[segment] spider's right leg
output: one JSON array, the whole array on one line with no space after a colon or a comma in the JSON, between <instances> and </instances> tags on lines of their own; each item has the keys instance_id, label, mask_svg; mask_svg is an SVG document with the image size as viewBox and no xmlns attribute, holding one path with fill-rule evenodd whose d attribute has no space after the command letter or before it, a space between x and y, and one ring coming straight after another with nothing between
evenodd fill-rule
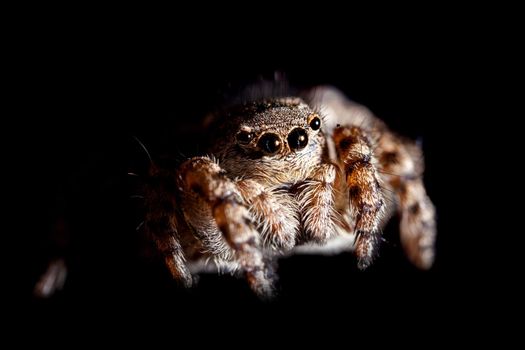
<instances>
[{"instance_id":1,"label":"spider's right leg","mask_svg":"<svg viewBox=\"0 0 525 350\"><path fill-rule=\"evenodd\" d=\"M166 266L168 267L174 279L186 287L191 287L193 280L191 274L186 266L184 253L180 243L180 238L177 229L179 220L177 216L177 202L175 188L175 178L174 173L169 171L152 166L150 172L150 176L145 198L147 211L144 223L145 230L148 236L154 241L159 252L163 255Z\"/></svg>"},{"instance_id":2,"label":"spider's right leg","mask_svg":"<svg viewBox=\"0 0 525 350\"><path fill-rule=\"evenodd\" d=\"M256 181L248 179L245 179L235 182L246 204L250 205L250 211L264 242L264 245L285 251L292 249L296 243L296 239L299 233L299 219L297 214L298 210L292 196L285 192L277 190L268 189Z\"/></svg>"},{"instance_id":3,"label":"spider's right leg","mask_svg":"<svg viewBox=\"0 0 525 350\"><path fill-rule=\"evenodd\" d=\"M208 157L196 157L187 161L180 166L177 178L177 185L182 202L181 208L186 221L192 228L208 252L222 260L236 261L243 271L250 286L260 297L267 298L273 294L273 285L271 277L271 273L265 263L259 242L259 234L253 226L253 221L240 190L236 183L226 177L224 170Z\"/></svg>"}]
</instances>

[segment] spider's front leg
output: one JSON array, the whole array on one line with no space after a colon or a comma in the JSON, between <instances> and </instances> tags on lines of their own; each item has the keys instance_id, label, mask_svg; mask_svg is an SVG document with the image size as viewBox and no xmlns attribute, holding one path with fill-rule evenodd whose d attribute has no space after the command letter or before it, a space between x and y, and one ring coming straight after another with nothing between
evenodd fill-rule
<instances>
[{"instance_id":1,"label":"spider's front leg","mask_svg":"<svg viewBox=\"0 0 525 350\"><path fill-rule=\"evenodd\" d=\"M363 269L369 266L375 256L379 239L379 225L384 212L384 201L380 186L378 173L375 164L376 162L370 134L365 130L355 126L349 127L338 127L334 130L333 137L339 159L344 168L348 188L351 211L354 223L354 230L356 234L356 254L358 258L358 268Z\"/></svg>"},{"instance_id":2,"label":"spider's front leg","mask_svg":"<svg viewBox=\"0 0 525 350\"><path fill-rule=\"evenodd\" d=\"M295 246L299 228L299 220L297 216L297 209L292 196L288 193L278 189L274 190L266 188L258 182L250 179L245 179L235 182L245 202L250 205L250 210L257 225L266 246L286 251L291 249Z\"/></svg>"},{"instance_id":3,"label":"spider's front leg","mask_svg":"<svg viewBox=\"0 0 525 350\"><path fill-rule=\"evenodd\" d=\"M238 186L226 176L225 171L209 158L205 157L197 157L189 160L182 164L179 170L178 184L182 199L182 207L185 218L208 251L225 259L231 258L232 253L244 272L251 288L260 296L264 298L271 297L273 293L273 285L270 272L264 261L263 254L260 247L259 234L253 226L253 221ZM224 246L222 237L229 245Z\"/></svg>"},{"instance_id":4,"label":"spider's front leg","mask_svg":"<svg viewBox=\"0 0 525 350\"><path fill-rule=\"evenodd\" d=\"M297 198L302 216L302 224L306 240L311 240L318 243L324 243L335 230L334 224L337 220L337 212L334 205L335 201L335 188L337 188L338 173L339 169L336 165L329 163L319 165L312 173L311 178L304 183L299 185Z\"/></svg>"}]
</instances>

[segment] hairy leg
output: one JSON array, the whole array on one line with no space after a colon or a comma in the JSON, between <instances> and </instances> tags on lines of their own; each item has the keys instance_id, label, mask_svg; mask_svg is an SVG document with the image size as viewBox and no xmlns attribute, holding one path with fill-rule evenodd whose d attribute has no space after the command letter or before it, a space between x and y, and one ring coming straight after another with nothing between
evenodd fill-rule
<instances>
[{"instance_id":1,"label":"hairy leg","mask_svg":"<svg viewBox=\"0 0 525 350\"><path fill-rule=\"evenodd\" d=\"M203 241L206 248L213 254L218 254L227 259L231 257L231 252L242 269L251 288L262 298L271 297L273 290L273 285L270 277L271 273L265 263L259 240L259 234L253 226L253 220L236 184L225 176L225 172L217 164L207 157L198 157L189 160L182 164L179 170L178 185L180 193L183 198L182 208L187 222L195 231ZM225 239L230 249L222 243Z\"/></svg>"},{"instance_id":2,"label":"hairy leg","mask_svg":"<svg viewBox=\"0 0 525 350\"><path fill-rule=\"evenodd\" d=\"M391 133L383 122L374 116L372 112L365 107L349 100L339 91L330 87L320 87L312 91L306 96L307 100L325 116L325 123L324 130L329 133L334 132L334 138L338 135L340 141L344 136L338 129L339 124L347 126L357 126L373 131L373 143L376 148L370 158L374 161L374 154L379 162L376 167L382 180L381 185L393 192L382 192L385 198L398 203L398 210L401 216L400 229L400 237L406 253L411 261L420 268L429 268L432 264L434 257L434 244L436 233L434 206L426 194L422 179L423 169L423 159L421 149L411 142L400 138ZM337 140L335 146L342 159ZM333 151L329 156L335 160L336 156ZM356 187L353 191L355 195L360 187ZM392 205L384 209L394 209ZM390 213L383 217L388 218ZM370 198L376 197L370 194ZM386 219L380 223L384 224Z\"/></svg>"},{"instance_id":3,"label":"hairy leg","mask_svg":"<svg viewBox=\"0 0 525 350\"><path fill-rule=\"evenodd\" d=\"M177 229L179 220L177 218L177 199L175 188L176 177L173 172L162 170L152 165L148 185L146 188L147 193L146 197L146 208L148 208L144 223L145 230L148 235L154 242L159 252L163 255L166 265L169 269L174 279L186 287L192 286L192 277L186 265L183 251Z\"/></svg>"},{"instance_id":4,"label":"hairy leg","mask_svg":"<svg viewBox=\"0 0 525 350\"><path fill-rule=\"evenodd\" d=\"M62 290L64 286L66 280L67 274L67 267L64 259L60 258L61 259L55 259L50 262L44 274L40 278L34 289L34 295L40 298L46 298L50 297L58 290Z\"/></svg>"},{"instance_id":5,"label":"hairy leg","mask_svg":"<svg viewBox=\"0 0 525 350\"><path fill-rule=\"evenodd\" d=\"M236 183L241 194L246 204L250 206L250 211L256 223L263 239L264 245L287 251L295 246L300 224L297 215L297 209L292 196L287 192L276 190L268 189L254 180L241 180Z\"/></svg>"},{"instance_id":6,"label":"hairy leg","mask_svg":"<svg viewBox=\"0 0 525 350\"><path fill-rule=\"evenodd\" d=\"M356 252L359 268L364 269L371 263L376 253L379 239L379 225L384 212L384 200L379 182L379 178L376 167L376 161L369 133L363 129L356 126L349 127L337 127L334 131L333 137L338 156L344 168L349 194L350 205L356 234Z\"/></svg>"},{"instance_id":7,"label":"hairy leg","mask_svg":"<svg viewBox=\"0 0 525 350\"><path fill-rule=\"evenodd\" d=\"M379 141L377 151L381 166L381 175L389 184L396 196L400 218L400 239L406 253L411 262L420 268L427 269L432 266L434 258L434 246L436 233L435 216L435 209L425 190L422 177L424 168L422 150L410 141L404 140L390 133L386 133Z\"/></svg>"},{"instance_id":8,"label":"hairy leg","mask_svg":"<svg viewBox=\"0 0 525 350\"><path fill-rule=\"evenodd\" d=\"M311 179L303 184L299 185L297 198L302 216L302 224L306 240L311 240L320 243L324 243L335 230L334 223L337 219L337 213L334 206L335 200L335 188L339 170L337 166L333 164L328 163L321 165L313 171Z\"/></svg>"}]
</instances>

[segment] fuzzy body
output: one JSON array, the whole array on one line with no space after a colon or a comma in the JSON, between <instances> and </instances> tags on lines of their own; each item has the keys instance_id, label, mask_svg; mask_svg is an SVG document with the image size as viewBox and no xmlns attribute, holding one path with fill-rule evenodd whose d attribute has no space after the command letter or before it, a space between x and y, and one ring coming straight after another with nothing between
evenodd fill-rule
<instances>
[{"instance_id":1,"label":"fuzzy body","mask_svg":"<svg viewBox=\"0 0 525 350\"><path fill-rule=\"evenodd\" d=\"M173 276L187 286L192 284L192 274L209 268L211 259L220 270L242 271L253 290L263 297L272 296L274 277L272 266L276 256L297 252L323 249L327 252L354 250L361 268L367 267L373 260L377 252L381 228L394 212L401 214L401 240L409 258L417 267L426 268L432 265L435 234L434 209L425 192L422 181L423 162L420 149L413 143L395 135L367 109L348 100L335 89L322 87L300 97L273 98L252 101L217 112L207 122L209 147L205 156L193 158L176 167L168 169L153 166L148 187L146 229L164 255Z\"/></svg>"}]
</instances>

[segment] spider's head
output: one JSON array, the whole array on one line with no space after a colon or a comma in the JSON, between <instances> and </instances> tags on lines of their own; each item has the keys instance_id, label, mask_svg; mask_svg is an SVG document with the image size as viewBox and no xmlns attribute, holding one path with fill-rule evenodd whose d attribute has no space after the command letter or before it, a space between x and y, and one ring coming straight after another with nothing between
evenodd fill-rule
<instances>
[{"instance_id":1,"label":"spider's head","mask_svg":"<svg viewBox=\"0 0 525 350\"><path fill-rule=\"evenodd\" d=\"M299 98L281 98L253 103L244 106L243 117L239 119L235 140L236 145L246 153L256 157L273 156L283 156L311 151L319 146L320 131L322 122L321 117Z\"/></svg>"}]
</instances>

